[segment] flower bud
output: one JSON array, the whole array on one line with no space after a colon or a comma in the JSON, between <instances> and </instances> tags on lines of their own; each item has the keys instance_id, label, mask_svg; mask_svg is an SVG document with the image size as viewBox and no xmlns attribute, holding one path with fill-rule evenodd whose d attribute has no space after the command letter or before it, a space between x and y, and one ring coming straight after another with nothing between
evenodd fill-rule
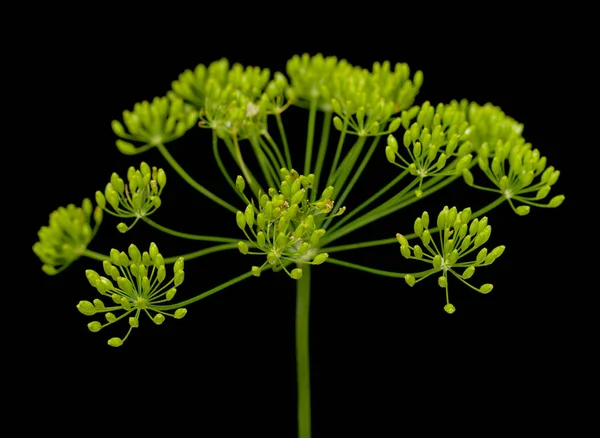
<instances>
[{"instance_id":1,"label":"flower bud","mask_svg":"<svg viewBox=\"0 0 600 438\"><path fill-rule=\"evenodd\" d=\"M396 117L390 124L388 128L388 132L394 132L398 130L400 126L402 121L400 117Z\"/></svg>"},{"instance_id":2,"label":"flower bud","mask_svg":"<svg viewBox=\"0 0 600 438\"><path fill-rule=\"evenodd\" d=\"M538 190L535 199L538 200L544 199L549 193L551 189L551 188L549 185L545 185L545 186Z\"/></svg>"},{"instance_id":3,"label":"flower bud","mask_svg":"<svg viewBox=\"0 0 600 438\"><path fill-rule=\"evenodd\" d=\"M239 241L238 244L238 248L240 252L241 253L245 255L248 254L249 249L246 243L242 241Z\"/></svg>"},{"instance_id":4,"label":"flower bud","mask_svg":"<svg viewBox=\"0 0 600 438\"><path fill-rule=\"evenodd\" d=\"M243 192L245 188L245 182L244 178L240 175L238 175L236 179L236 188L241 192Z\"/></svg>"},{"instance_id":5,"label":"flower bud","mask_svg":"<svg viewBox=\"0 0 600 438\"><path fill-rule=\"evenodd\" d=\"M465 169L462 171L462 175L464 180L467 185L472 186L474 183L474 178L470 170L469 169Z\"/></svg>"},{"instance_id":6,"label":"flower bud","mask_svg":"<svg viewBox=\"0 0 600 438\"><path fill-rule=\"evenodd\" d=\"M522 205L518 207L517 207L515 211L520 216L524 216L530 213L530 207L526 205Z\"/></svg>"},{"instance_id":7,"label":"flower bud","mask_svg":"<svg viewBox=\"0 0 600 438\"><path fill-rule=\"evenodd\" d=\"M185 274L183 269L176 272L174 278L174 283L175 287L178 287L183 283Z\"/></svg>"},{"instance_id":8,"label":"flower bud","mask_svg":"<svg viewBox=\"0 0 600 438\"><path fill-rule=\"evenodd\" d=\"M102 325L100 322L96 321L93 321L87 324L88 329L92 332L97 332L101 330L102 329Z\"/></svg>"},{"instance_id":9,"label":"flower bud","mask_svg":"<svg viewBox=\"0 0 600 438\"><path fill-rule=\"evenodd\" d=\"M505 250L505 246L503 245L502 245L495 247L492 251L492 253L494 253L496 258L500 257L504 252Z\"/></svg>"},{"instance_id":10,"label":"flower bud","mask_svg":"<svg viewBox=\"0 0 600 438\"><path fill-rule=\"evenodd\" d=\"M87 316L91 316L97 313L97 309L95 307L91 302L83 300L78 303L76 307L83 314Z\"/></svg>"},{"instance_id":11,"label":"flower bud","mask_svg":"<svg viewBox=\"0 0 600 438\"><path fill-rule=\"evenodd\" d=\"M425 229L427 229L429 224L429 215L427 211L424 211L422 214L421 218L422 220L422 224Z\"/></svg>"},{"instance_id":12,"label":"flower bud","mask_svg":"<svg viewBox=\"0 0 600 438\"><path fill-rule=\"evenodd\" d=\"M395 158L396 160L395 154L391 147L386 145L385 152L387 160L391 163L395 163Z\"/></svg>"},{"instance_id":13,"label":"flower bud","mask_svg":"<svg viewBox=\"0 0 600 438\"><path fill-rule=\"evenodd\" d=\"M123 343L123 341L121 339L117 337L114 337L108 340L108 345L114 347L120 347Z\"/></svg>"},{"instance_id":14,"label":"flower bud","mask_svg":"<svg viewBox=\"0 0 600 438\"><path fill-rule=\"evenodd\" d=\"M255 277L259 277L261 273L261 271L260 267L256 266L252 266L251 271L253 276L254 275Z\"/></svg>"},{"instance_id":15,"label":"flower bud","mask_svg":"<svg viewBox=\"0 0 600 438\"><path fill-rule=\"evenodd\" d=\"M485 283L487 284L482 285L478 292L480 292L484 294L486 294L492 291L493 289L493 285L489 283Z\"/></svg>"},{"instance_id":16,"label":"flower bud","mask_svg":"<svg viewBox=\"0 0 600 438\"><path fill-rule=\"evenodd\" d=\"M121 297L120 301L120 305L126 310L130 310L131 308L131 304L129 300L125 297Z\"/></svg>"},{"instance_id":17,"label":"flower bud","mask_svg":"<svg viewBox=\"0 0 600 438\"><path fill-rule=\"evenodd\" d=\"M454 225L455 221L456 223L457 213L457 209L456 207L452 207L448 212L448 214L446 220L447 227L449 228Z\"/></svg>"},{"instance_id":18,"label":"flower bud","mask_svg":"<svg viewBox=\"0 0 600 438\"><path fill-rule=\"evenodd\" d=\"M404 245L408 246L408 241L404 236L399 233L397 233L396 236L397 239L400 244L400 245Z\"/></svg>"},{"instance_id":19,"label":"flower bud","mask_svg":"<svg viewBox=\"0 0 600 438\"><path fill-rule=\"evenodd\" d=\"M411 252L409 246L407 245L401 245L400 247L400 251L403 257L408 258L411 256Z\"/></svg>"},{"instance_id":20,"label":"flower bud","mask_svg":"<svg viewBox=\"0 0 600 438\"><path fill-rule=\"evenodd\" d=\"M128 231L128 226L124 223L122 222L118 224L116 228L120 233L124 233Z\"/></svg>"},{"instance_id":21,"label":"flower bud","mask_svg":"<svg viewBox=\"0 0 600 438\"><path fill-rule=\"evenodd\" d=\"M407 284L412 287L416 282L416 281L413 275L409 274L406 274L404 278Z\"/></svg>"},{"instance_id":22,"label":"flower bud","mask_svg":"<svg viewBox=\"0 0 600 438\"><path fill-rule=\"evenodd\" d=\"M119 251L113 248L113 249L110 250L110 255L109 255L111 263L118 266L122 265L120 263Z\"/></svg>"},{"instance_id":23,"label":"flower bud","mask_svg":"<svg viewBox=\"0 0 600 438\"><path fill-rule=\"evenodd\" d=\"M163 314L157 313L152 319L153 322L157 325L161 325L165 320L165 318Z\"/></svg>"},{"instance_id":24,"label":"flower bud","mask_svg":"<svg viewBox=\"0 0 600 438\"><path fill-rule=\"evenodd\" d=\"M96 287L96 282L99 281L100 276L94 271L92 270L86 270L85 273L88 280L92 287Z\"/></svg>"},{"instance_id":25,"label":"flower bud","mask_svg":"<svg viewBox=\"0 0 600 438\"><path fill-rule=\"evenodd\" d=\"M549 177L547 184L551 186L555 184L558 180L560 175L560 171L558 170L554 170Z\"/></svg>"},{"instance_id":26,"label":"flower bud","mask_svg":"<svg viewBox=\"0 0 600 438\"><path fill-rule=\"evenodd\" d=\"M444 288L448 287L447 286L447 279L445 276L441 276L439 277L438 278L438 283L439 287Z\"/></svg>"},{"instance_id":27,"label":"flower bud","mask_svg":"<svg viewBox=\"0 0 600 438\"><path fill-rule=\"evenodd\" d=\"M432 262L433 265L436 270L440 270L441 268L442 263L442 259L440 255L438 254L436 254L433 259Z\"/></svg>"},{"instance_id":28,"label":"flower bud","mask_svg":"<svg viewBox=\"0 0 600 438\"><path fill-rule=\"evenodd\" d=\"M475 271L475 267L474 266L470 266L464 270L461 276L463 279L467 279L471 278L474 274Z\"/></svg>"},{"instance_id":29,"label":"flower bud","mask_svg":"<svg viewBox=\"0 0 600 438\"><path fill-rule=\"evenodd\" d=\"M454 306L451 304L449 303L444 306L444 310L449 314L453 314L456 310Z\"/></svg>"},{"instance_id":30,"label":"flower bud","mask_svg":"<svg viewBox=\"0 0 600 438\"><path fill-rule=\"evenodd\" d=\"M103 219L103 212L102 208L98 207L97 206L94 210L93 215L94 220L96 223L97 224L101 223Z\"/></svg>"},{"instance_id":31,"label":"flower bud","mask_svg":"<svg viewBox=\"0 0 600 438\"><path fill-rule=\"evenodd\" d=\"M482 248L479 252L476 258L476 263L478 264L482 264L487 256L488 253L487 248Z\"/></svg>"},{"instance_id":32,"label":"flower bud","mask_svg":"<svg viewBox=\"0 0 600 438\"><path fill-rule=\"evenodd\" d=\"M419 237L421 236L423 232L423 228L422 219L419 217L415 220L414 225L414 231L418 238Z\"/></svg>"},{"instance_id":33,"label":"flower bud","mask_svg":"<svg viewBox=\"0 0 600 438\"><path fill-rule=\"evenodd\" d=\"M420 259L422 259L423 255L423 252L420 246L419 245L415 245L413 248L413 250L415 258Z\"/></svg>"},{"instance_id":34,"label":"flower bud","mask_svg":"<svg viewBox=\"0 0 600 438\"><path fill-rule=\"evenodd\" d=\"M169 301L173 299L177 291L177 289L178 288L175 287L171 288L166 292L165 297L166 300Z\"/></svg>"},{"instance_id":35,"label":"flower bud","mask_svg":"<svg viewBox=\"0 0 600 438\"><path fill-rule=\"evenodd\" d=\"M122 139L117 139L115 143L118 149L122 154L127 155L133 155L136 153L136 149L134 145L128 142L121 140Z\"/></svg>"},{"instance_id":36,"label":"flower bud","mask_svg":"<svg viewBox=\"0 0 600 438\"><path fill-rule=\"evenodd\" d=\"M120 289L121 289L128 294L131 294L133 291L133 286L130 280L125 277L120 277L117 279L117 283Z\"/></svg>"},{"instance_id":37,"label":"flower bud","mask_svg":"<svg viewBox=\"0 0 600 438\"><path fill-rule=\"evenodd\" d=\"M292 279L298 280L302 277L303 273L303 270L300 268L296 268L291 271L290 275Z\"/></svg>"},{"instance_id":38,"label":"flower bud","mask_svg":"<svg viewBox=\"0 0 600 438\"><path fill-rule=\"evenodd\" d=\"M448 259L448 261L450 265L452 265L456 263L458 259L459 255L458 251L455 249L449 254Z\"/></svg>"},{"instance_id":39,"label":"flower bud","mask_svg":"<svg viewBox=\"0 0 600 438\"><path fill-rule=\"evenodd\" d=\"M133 244L131 244L128 249L128 252L129 256L133 262L133 263L138 264L141 262L141 254L138 248Z\"/></svg>"},{"instance_id":40,"label":"flower bud","mask_svg":"<svg viewBox=\"0 0 600 438\"><path fill-rule=\"evenodd\" d=\"M139 326L139 322L138 318L134 317L129 317L129 320L128 320L130 327L134 328L138 328Z\"/></svg>"},{"instance_id":41,"label":"flower bud","mask_svg":"<svg viewBox=\"0 0 600 438\"><path fill-rule=\"evenodd\" d=\"M105 318L109 324L112 323L113 323L117 320L116 316L112 313L111 312L107 312L105 315Z\"/></svg>"},{"instance_id":42,"label":"flower bud","mask_svg":"<svg viewBox=\"0 0 600 438\"><path fill-rule=\"evenodd\" d=\"M336 129L340 130L338 131L343 131L343 125L344 125L342 121L339 116L334 116L333 121L333 123Z\"/></svg>"},{"instance_id":43,"label":"flower bud","mask_svg":"<svg viewBox=\"0 0 600 438\"><path fill-rule=\"evenodd\" d=\"M485 260L485 264L487 265L491 264L495 261L496 257L496 254L492 251L486 256Z\"/></svg>"},{"instance_id":44,"label":"flower bud","mask_svg":"<svg viewBox=\"0 0 600 438\"><path fill-rule=\"evenodd\" d=\"M267 222L264 214L263 213L259 213L256 218L258 227L262 230L266 229L266 222Z\"/></svg>"},{"instance_id":45,"label":"flower bud","mask_svg":"<svg viewBox=\"0 0 600 438\"><path fill-rule=\"evenodd\" d=\"M278 257L274 250L271 250L267 255L267 260L269 264L273 265L278 262Z\"/></svg>"},{"instance_id":46,"label":"flower bud","mask_svg":"<svg viewBox=\"0 0 600 438\"><path fill-rule=\"evenodd\" d=\"M99 299L94 299L93 301L94 307L100 311L105 309L104 303Z\"/></svg>"},{"instance_id":47,"label":"flower bud","mask_svg":"<svg viewBox=\"0 0 600 438\"><path fill-rule=\"evenodd\" d=\"M555 208L559 206L564 202L565 198L565 196L563 195L558 195L554 197L553 197L548 204L548 207L553 208Z\"/></svg>"},{"instance_id":48,"label":"flower bud","mask_svg":"<svg viewBox=\"0 0 600 438\"><path fill-rule=\"evenodd\" d=\"M175 311L174 316L175 319L182 319L187 313L187 309L183 308L180 308Z\"/></svg>"},{"instance_id":49,"label":"flower bud","mask_svg":"<svg viewBox=\"0 0 600 438\"><path fill-rule=\"evenodd\" d=\"M468 154L464 156L457 162L456 168L455 170L456 174L461 174L463 170L468 168L472 159L472 154Z\"/></svg>"},{"instance_id":50,"label":"flower bud","mask_svg":"<svg viewBox=\"0 0 600 438\"><path fill-rule=\"evenodd\" d=\"M265 245L265 241L266 241L264 233L261 231L259 231L256 236L257 242L258 247L263 248ZM296 235L295 237L297 237Z\"/></svg>"},{"instance_id":51,"label":"flower bud","mask_svg":"<svg viewBox=\"0 0 600 438\"><path fill-rule=\"evenodd\" d=\"M106 204L106 199L104 195L103 195L101 191L96 191L95 197L97 205L101 208L105 208Z\"/></svg>"},{"instance_id":52,"label":"flower bud","mask_svg":"<svg viewBox=\"0 0 600 438\"><path fill-rule=\"evenodd\" d=\"M443 207L445 208L438 214L437 223L437 227L441 230L442 230L446 227L447 223L448 209L447 207Z\"/></svg>"},{"instance_id":53,"label":"flower bud","mask_svg":"<svg viewBox=\"0 0 600 438\"><path fill-rule=\"evenodd\" d=\"M246 221L246 222L250 228L254 225L255 216L254 218L254 208L252 204L249 204L246 208L244 213Z\"/></svg>"},{"instance_id":54,"label":"flower bud","mask_svg":"<svg viewBox=\"0 0 600 438\"><path fill-rule=\"evenodd\" d=\"M316 229L312 234L310 238L310 242L313 247L317 247L321 237L326 233L326 229Z\"/></svg>"},{"instance_id":55,"label":"flower bud","mask_svg":"<svg viewBox=\"0 0 600 438\"><path fill-rule=\"evenodd\" d=\"M422 243L425 245L423 246L427 246L431 240L431 235L428 229L425 229L421 237Z\"/></svg>"},{"instance_id":56,"label":"flower bud","mask_svg":"<svg viewBox=\"0 0 600 438\"><path fill-rule=\"evenodd\" d=\"M327 260L328 256L328 254L326 253L321 253L317 255L316 255L313 260L313 264L318 265L322 264L323 263Z\"/></svg>"},{"instance_id":57,"label":"flower bud","mask_svg":"<svg viewBox=\"0 0 600 438\"><path fill-rule=\"evenodd\" d=\"M238 227L242 230L244 230L246 225L246 222L244 214L240 211L237 211L236 216L236 220Z\"/></svg>"}]
</instances>

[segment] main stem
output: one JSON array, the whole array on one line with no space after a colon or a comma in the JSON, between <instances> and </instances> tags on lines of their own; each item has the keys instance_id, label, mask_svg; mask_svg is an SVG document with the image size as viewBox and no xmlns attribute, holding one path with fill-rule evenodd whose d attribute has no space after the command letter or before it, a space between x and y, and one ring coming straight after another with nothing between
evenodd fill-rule
<instances>
[{"instance_id":1,"label":"main stem","mask_svg":"<svg viewBox=\"0 0 600 438\"><path fill-rule=\"evenodd\" d=\"M296 323L296 348L297 370L298 408L298 438L311 438L310 380L309 343L309 316L310 294L310 264L302 264L303 275L297 282Z\"/></svg>"}]
</instances>

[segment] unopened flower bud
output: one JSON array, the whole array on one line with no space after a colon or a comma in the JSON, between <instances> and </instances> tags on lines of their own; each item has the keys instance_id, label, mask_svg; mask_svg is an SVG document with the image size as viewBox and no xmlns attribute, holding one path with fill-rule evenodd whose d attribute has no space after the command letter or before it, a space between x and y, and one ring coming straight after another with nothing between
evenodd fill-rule
<instances>
[{"instance_id":1,"label":"unopened flower bud","mask_svg":"<svg viewBox=\"0 0 600 438\"><path fill-rule=\"evenodd\" d=\"M96 321L93 321L87 324L88 329L92 332L97 332L101 330L102 329L102 325L100 322Z\"/></svg>"},{"instance_id":2,"label":"unopened flower bud","mask_svg":"<svg viewBox=\"0 0 600 438\"><path fill-rule=\"evenodd\" d=\"M183 308L180 308L175 311L174 316L175 319L182 319L187 313L187 309Z\"/></svg>"},{"instance_id":3,"label":"unopened flower bud","mask_svg":"<svg viewBox=\"0 0 600 438\"><path fill-rule=\"evenodd\" d=\"M480 289L479 290L481 293L486 294L492 291L493 289L493 285L489 283L485 283L487 284L482 285Z\"/></svg>"},{"instance_id":4,"label":"unopened flower bud","mask_svg":"<svg viewBox=\"0 0 600 438\"><path fill-rule=\"evenodd\" d=\"M292 279L298 280L301 278L303 274L303 270L300 268L296 268L292 270L290 274Z\"/></svg>"},{"instance_id":5,"label":"unopened flower bud","mask_svg":"<svg viewBox=\"0 0 600 438\"><path fill-rule=\"evenodd\" d=\"M114 347L118 347L122 345L123 343L123 342L120 338L116 337L114 337L108 340L108 345Z\"/></svg>"},{"instance_id":6,"label":"unopened flower bud","mask_svg":"<svg viewBox=\"0 0 600 438\"><path fill-rule=\"evenodd\" d=\"M451 304L449 303L444 306L444 310L449 314L453 314L456 310L454 306Z\"/></svg>"}]
</instances>

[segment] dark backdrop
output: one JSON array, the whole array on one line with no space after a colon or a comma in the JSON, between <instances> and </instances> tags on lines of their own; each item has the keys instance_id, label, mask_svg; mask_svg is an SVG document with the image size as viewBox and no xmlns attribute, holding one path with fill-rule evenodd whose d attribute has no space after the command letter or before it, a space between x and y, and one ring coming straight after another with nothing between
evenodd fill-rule
<instances>
[{"instance_id":1,"label":"dark backdrop","mask_svg":"<svg viewBox=\"0 0 600 438\"><path fill-rule=\"evenodd\" d=\"M531 426L538 421L528 408L542 405L540 422L565 402L561 395L570 387L575 368L559 365L577 350L569 335L581 299L562 286L566 275L557 263L569 207L567 145L557 123L563 98L556 84L566 59L556 49L552 31L543 38L522 38L509 31L492 35L476 27L459 34L421 30L403 38L400 29L384 34L375 29L363 35L311 38L309 42L259 30L229 35L227 28L182 36L113 25L58 30L37 44L30 84L42 119L35 126L37 149L27 162L41 187L28 221L27 244L34 244L37 230L54 208L92 196L105 185L113 170L122 174L142 160L165 168L169 179L161 208L154 218L162 224L188 232L241 237L233 216L187 187L155 150L136 157L123 157L116 148L110 122L139 101L163 95L182 70L226 56L230 61L284 71L286 62L293 54L323 52L368 68L375 61L408 62L413 70L424 70L425 82L416 103L430 100L433 104L462 98L496 105L525 125L525 137L563 173L552 193L565 193L568 201L556 210L533 209L528 217L517 217L506 204L488 214L493 230L489 245L506 244L507 251L494 265L477 271L475 283L493 282L495 290L483 296L453 281L449 289L458 312L449 316L443 311L444 295L433 279L409 289L403 281L373 276L330 265L314 267L311 312L311 353L314 436L347 436L358 430L368 430L364 436L394 436L419 412L441 420L444 410L455 407L455 419L494 412L490 420L525 418ZM146 319L120 349L106 346L107 337L124 335L124 324L108 332L90 333L85 325L91 320L74 309L78 301L97 297L84 276L84 269L102 270L101 263L83 258L65 272L50 279L39 270L39 261L31 253L26 260L30 292L42 314L24 330L23 368L29 375L25 388L29 402L55 411L47 427L68 430L78 423L102 432L121 419L131 424L159 424L209 437L233 436L294 437L295 430L294 282L281 273L250 279L190 306L186 318L156 327ZM425 209L435 214L445 205L478 209L496 198L468 188L461 181L359 233L360 240L384 238L411 231L413 219ZM178 298L191 297L249 269L257 261L233 251L188 262ZM236 199L219 175L213 160L208 133L197 130L168 149L203 185L233 203ZM142 223L125 236L115 230L117 221L107 216L90 248L102 252L136 243L141 247L155 241L166 256L193 251L202 245L159 234ZM337 256L375 267L402 271L406 265L395 244ZM346 204L350 205L394 175L381 149ZM306 113L291 111L291 142L302 147ZM560 407L551 416L561 418Z\"/></svg>"}]
</instances>

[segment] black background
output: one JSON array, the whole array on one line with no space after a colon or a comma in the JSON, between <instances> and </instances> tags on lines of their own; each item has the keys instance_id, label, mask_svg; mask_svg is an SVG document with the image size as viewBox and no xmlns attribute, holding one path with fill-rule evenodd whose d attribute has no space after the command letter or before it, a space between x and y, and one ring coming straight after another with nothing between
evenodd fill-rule
<instances>
[{"instance_id":1,"label":"black background","mask_svg":"<svg viewBox=\"0 0 600 438\"><path fill-rule=\"evenodd\" d=\"M570 145L556 119L564 107L565 93L557 86L565 62L577 63L557 48L562 36L549 29L528 38L510 31L492 32L476 25L456 34L449 29L432 32L425 25L404 37L399 29L376 28L349 36L342 30L305 41L297 28L292 39L282 29L253 26L234 34L226 25L218 30L167 34L156 28L112 25L103 26L72 25L40 39L31 57L31 92L42 115L33 128L38 149L28 158L29 174L35 174L41 194L30 207L27 244L35 243L36 232L53 209L91 196L105 185L113 170L121 174L141 160L163 167L169 176L162 207L153 218L163 225L194 233L241 237L232 215L187 187L155 150L133 158L120 155L109 123L136 102L166 94L172 81L185 69L226 57L231 61L283 71L287 60L294 54L322 52L368 68L375 61L408 62L412 70L424 70L425 82L416 103L428 100L434 104L462 98L494 104L525 125L525 137L563 173L552 194L564 193L568 198L558 210L533 209L530 215L518 218L506 204L488 214L493 231L489 246L507 245L506 253L492 266L477 271L475 283L493 282L495 290L485 297L452 281L450 294L458 312L449 316L443 311L444 295L433 279L409 289L402 280L388 279L325 264L314 269L310 326L314 436L347 436L358 430L370 431L363 436L394 436L410 424L413 411L430 416L419 428L446 427L472 415L490 419L491 424L524 419L531 427L551 419L562 422L578 369L579 348L575 326L583 321L579 314L587 299L576 285L565 286L566 272L557 261L565 256L564 235L573 200L568 190ZM58 413L48 418L47 429L67 430L84 422L94 430L107 430L115 422L154 427L159 424L212 437L244 436L295 437L295 419L294 282L281 273L250 279L190 306L182 321L168 320L159 328L146 319L121 348L107 347L106 339L125 334L126 326L91 334L85 325L93 319L76 312L76 302L97 297L84 276L84 269L102 270L100 262L82 258L59 276L49 278L38 269L40 263L31 252L23 262L38 316L21 331L21 371L26 371L24 406L42 406ZM460 181L419 203L357 233L356 241L392 237L397 232L411 232L413 219L425 209L436 213L445 205L477 209L494 200L494 196L468 188ZM237 199L220 177L212 156L209 133L198 130L169 146L169 150L200 183L234 204ZM247 270L258 261L233 251L188 262L178 299L191 297ZM141 248L155 241L165 256L193 251L203 245L159 234L141 222L132 232L121 236L114 227L118 221L107 216L90 248L102 252L136 243ZM394 245L336 255L343 259L402 272L407 265ZM347 203L349 208L395 175L381 149ZM302 148L306 113L290 110L293 145ZM442 419L451 411L455 419Z\"/></svg>"}]
</instances>

